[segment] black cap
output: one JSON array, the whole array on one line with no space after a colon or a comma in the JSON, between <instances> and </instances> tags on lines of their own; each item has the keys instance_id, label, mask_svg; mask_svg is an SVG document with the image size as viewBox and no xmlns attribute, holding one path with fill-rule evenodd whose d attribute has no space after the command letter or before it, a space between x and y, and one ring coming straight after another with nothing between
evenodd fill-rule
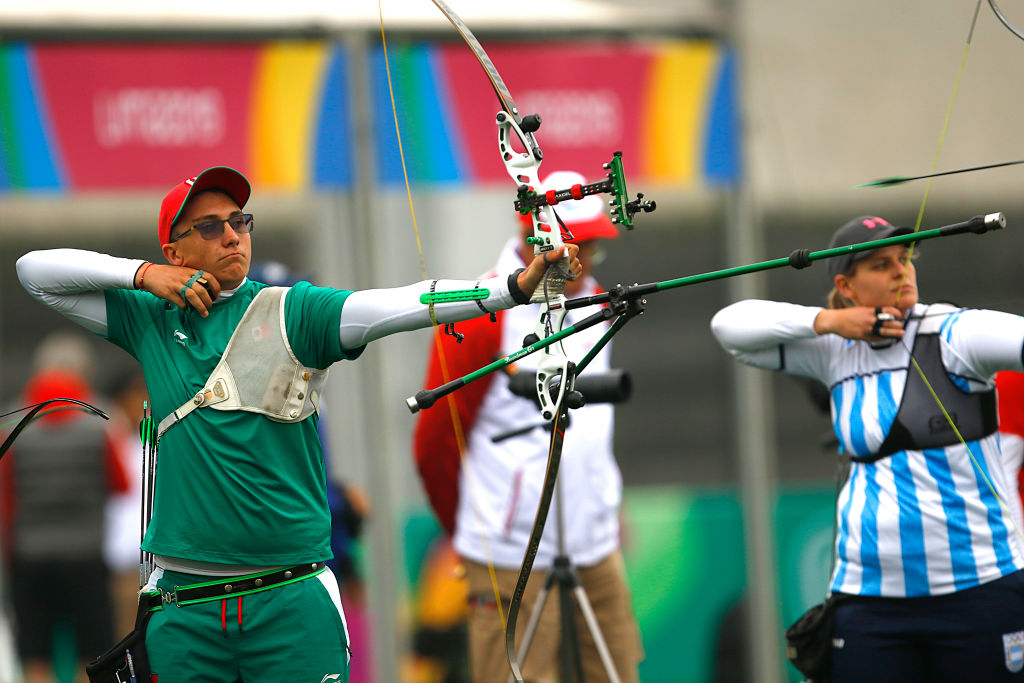
<instances>
[{"instance_id":1,"label":"black cap","mask_svg":"<svg viewBox=\"0 0 1024 683\"><path fill-rule=\"evenodd\" d=\"M862 216L851 220L838 229L834 234L829 244L829 249L854 245L906 234L913 232L911 228L892 225L886 219L875 216ZM865 250L830 258L828 262L829 281L834 281L835 276L845 272L854 263L870 255L874 250Z\"/></svg>"}]
</instances>

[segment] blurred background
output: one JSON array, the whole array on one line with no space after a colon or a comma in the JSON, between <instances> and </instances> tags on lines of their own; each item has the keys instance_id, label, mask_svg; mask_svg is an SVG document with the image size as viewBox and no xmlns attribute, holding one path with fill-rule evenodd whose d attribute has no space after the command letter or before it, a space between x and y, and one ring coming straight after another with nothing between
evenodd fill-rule
<instances>
[{"instance_id":1,"label":"blurred background","mask_svg":"<svg viewBox=\"0 0 1024 683\"><path fill-rule=\"evenodd\" d=\"M509 5L467 0L452 5L485 46L523 113L541 113L542 174L571 168L599 181L602 163L621 149L631 190L656 200L659 208L611 244L597 275L605 285L664 280L825 247L833 230L854 215L873 214L914 226L927 186L923 181L888 189L855 189L871 179L1014 160L1023 156L1016 130L1024 94L1016 85L1024 44L997 22L986 3L975 19L975 3L777 0L525 0ZM13 263L31 249L72 247L161 262L155 227L158 203L169 187L211 165L232 165L253 180L254 261L274 261L318 284L356 289L402 285L422 278L395 135L377 4L369 1L271 3L38 2L0 5L0 394L16 404L41 338L75 327L30 299L17 282ZM836 460L827 419L806 387L790 378L742 371L715 345L707 325L714 312L732 300L752 295L822 305L828 285L823 264L701 284L649 297L648 309L616 338L613 363L633 375L634 396L617 410L616 450L626 485L623 548L647 657L640 670L643 681L799 680L784 658L781 631L824 593L828 570ZM359 361L332 368L327 415L332 477L365 491L373 509L352 549L364 614L365 681L442 680L414 660L411 643L422 624L423 583L439 531L422 496L409 449L413 420L402 400L420 390L430 336L426 331L373 343ZM515 232L514 187L496 154L495 97L474 56L427 0L384 0L382 11L396 105L427 270L431 277L464 277L487 270L502 243ZM1022 313L1024 298L1017 294L1024 170L1015 167L937 179L930 187L922 229L1000 210L1009 217L1007 231L926 241L918 267L922 298ZM90 338L100 390L131 371L134 361L114 346ZM960 65L964 70L940 156L936 150ZM10 647L0 647L0 680L17 680ZM1007 1L1010 20L1024 24L1024 6Z\"/></svg>"}]
</instances>

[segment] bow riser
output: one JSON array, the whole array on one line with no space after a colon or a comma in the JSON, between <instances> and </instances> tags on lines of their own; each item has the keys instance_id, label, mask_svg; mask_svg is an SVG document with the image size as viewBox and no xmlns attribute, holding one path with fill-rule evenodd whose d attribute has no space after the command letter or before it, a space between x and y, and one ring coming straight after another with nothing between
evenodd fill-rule
<instances>
[{"instance_id":1,"label":"bow riser","mask_svg":"<svg viewBox=\"0 0 1024 683\"><path fill-rule=\"evenodd\" d=\"M510 176L518 185L520 194L533 193L540 187L539 170L543 155L532 133L540 126L540 118L535 115L525 116L523 125L505 111L496 113L499 153ZM543 419L553 421L566 391L571 390L572 380L568 369L571 364L560 341L544 348L536 370L537 395ZM568 257L566 254L558 263L550 265L543 282L534 293L531 301L541 306L534 332L537 338L544 338L562 329L566 314L564 288L569 274ZM533 228L532 242L535 255L556 251L564 245L560 228L554 220L543 220L539 205L529 211ZM525 151L518 152L513 147L513 135ZM550 386L559 379L556 395L551 395Z\"/></svg>"},{"instance_id":2,"label":"bow riser","mask_svg":"<svg viewBox=\"0 0 1024 683\"><path fill-rule=\"evenodd\" d=\"M498 127L498 150L509 176L518 184L520 194L535 193L540 186L539 170L543 155L533 134L540 124L540 118L535 115L526 116L523 122L529 122L526 131L515 118L504 111L496 113L496 123ZM555 221L543 221L539 206L530 211L533 233L531 241L536 255L557 250L564 245L561 232ZM553 302L564 290L565 280L570 274L568 270L568 258L566 254L558 264L552 264L542 289L534 294L533 302ZM513 134L526 151L518 152L513 148Z\"/></svg>"},{"instance_id":3,"label":"bow riser","mask_svg":"<svg viewBox=\"0 0 1024 683\"><path fill-rule=\"evenodd\" d=\"M550 421L555 418L558 406L562 404L566 392L571 390L576 375L571 369L572 364L565 352L560 339L555 343L545 347L537 364L536 377L537 396L540 404L542 419ZM561 331L567 311L564 305L564 296L560 296L561 304L556 308L549 308L538 321L534 333L540 338L548 337L554 331ZM556 396L551 395L552 384L558 380Z\"/></svg>"}]
</instances>

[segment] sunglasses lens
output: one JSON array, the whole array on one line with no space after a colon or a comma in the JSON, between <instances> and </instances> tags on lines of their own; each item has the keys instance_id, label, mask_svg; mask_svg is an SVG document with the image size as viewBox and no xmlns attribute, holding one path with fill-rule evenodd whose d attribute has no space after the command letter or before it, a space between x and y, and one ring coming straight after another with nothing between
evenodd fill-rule
<instances>
[{"instance_id":1,"label":"sunglasses lens","mask_svg":"<svg viewBox=\"0 0 1024 683\"><path fill-rule=\"evenodd\" d=\"M215 239L223 233L223 221L208 221L194 225L196 230L204 240L210 240Z\"/></svg>"},{"instance_id":2,"label":"sunglasses lens","mask_svg":"<svg viewBox=\"0 0 1024 683\"><path fill-rule=\"evenodd\" d=\"M251 214L235 215L228 219L228 222L234 231L240 234L244 234L251 231L253 223L253 218Z\"/></svg>"},{"instance_id":3,"label":"sunglasses lens","mask_svg":"<svg viewBox=\"0 0 1024 683\"><path fill-rule=\"evenodd\" d=\"M194 225L192 229L196 230L200 235L203 240L211 240L219 238L224 232L224 227L225 221L237 234L245 234L252 231L254 222L252 214L241 214L232 216L225 220L215 220L205 221ZM190 231L186 231L173 240L179 239Z\"/></svg>"}]
</instances>

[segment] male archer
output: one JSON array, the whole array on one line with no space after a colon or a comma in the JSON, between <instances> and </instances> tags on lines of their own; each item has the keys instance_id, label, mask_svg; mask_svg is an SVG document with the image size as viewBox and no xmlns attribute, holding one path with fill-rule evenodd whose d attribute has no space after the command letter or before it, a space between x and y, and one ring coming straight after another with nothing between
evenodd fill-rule
<instances>
[{"instance_id":1,"label":"male archer","mask_svg":"<svg viewBox=\"0 0 1024 683\"><path fill-rule=\"evenodd\" d=\"M155 556L155 568L140 599L152 609L145 640L153 680L167 683L203 681L256 682L347 680L350 645L336 581L324 564L331 556L324 465L317 432L318 408L329 365L342 360L356 360L369 342L394 333L472 318L527 302L549 264L541 255L516 271L474 281L426 281L400 288L353 291L319 287L303 281L289 288L270 287L248 279L255 219L244 211L251 187L241 172L215 166L175 186L162 201L157 232L167 265L66 248L28 253L17 262L18 276L30 295L128 352L141 363L160 434L154 510L142 547ZM484 299L427 306L418 301L423 292L474 289L488 290ZM582 270L574 245L549 253L550 263L568 253L572 273Z\"/></svg>"}]
</instances>

